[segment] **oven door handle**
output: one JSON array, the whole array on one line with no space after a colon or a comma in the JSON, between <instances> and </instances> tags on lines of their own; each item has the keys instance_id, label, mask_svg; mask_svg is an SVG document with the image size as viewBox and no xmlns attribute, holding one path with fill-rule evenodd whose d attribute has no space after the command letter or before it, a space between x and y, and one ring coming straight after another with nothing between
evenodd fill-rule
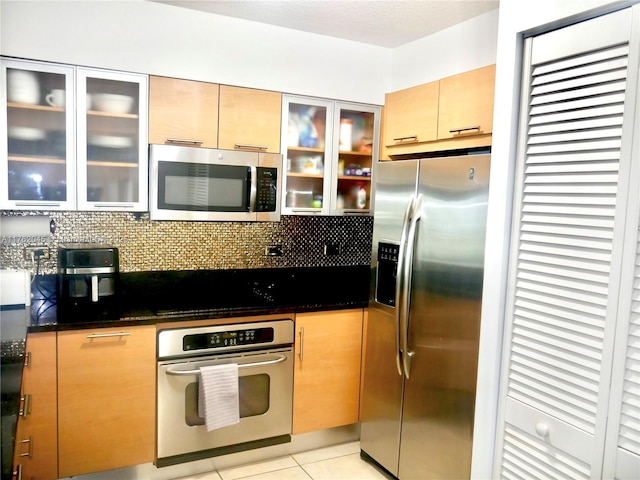
<instances>
[{"instance_id":1,"label":"oven door handle","mask_svg":"<svg viewBox=\"0 0 640 480\"><path fill-rule=\"evenodd\" d=\"M255 362L242 364L238 364L238 369L242 369L267 365L271 365L281 363L287 360L287 356L279 356L276 359L259 362ZM168 375L174 375L178 376L185 375L197 375L201 372L199 369L185 370L181 370L173 369L170 367L164 372Z\"/></svg>"}]
</instances>

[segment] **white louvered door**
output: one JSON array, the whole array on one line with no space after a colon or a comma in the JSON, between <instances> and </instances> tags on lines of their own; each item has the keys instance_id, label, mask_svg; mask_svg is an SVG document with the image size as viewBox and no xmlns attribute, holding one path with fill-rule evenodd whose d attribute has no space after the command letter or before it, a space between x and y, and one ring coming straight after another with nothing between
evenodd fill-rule
<instances>
[{"instance_id":1,"label":"white louvered door","mask_svg":"<svg viewBox=\"0 0 640 480\"><path fill-rule=\"evenodd\" d=\"M507 479L599 478L602 474L605 437L617 315L629 171L631 163L630 150L623 145L630 130L623 125L629 118L629 88L636 92L637 74L629 75L629 64L632 9L628 9L526 40L526 66L517 177L516 182L505 344L505 360L500 410L504 429L496 451L499 476Z\"/></svg>"}]
</instances>

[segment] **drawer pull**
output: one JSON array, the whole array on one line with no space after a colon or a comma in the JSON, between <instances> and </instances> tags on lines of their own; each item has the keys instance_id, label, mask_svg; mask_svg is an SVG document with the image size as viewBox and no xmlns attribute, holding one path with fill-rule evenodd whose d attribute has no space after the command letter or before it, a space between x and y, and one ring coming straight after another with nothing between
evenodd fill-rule
<instances>
[{"instance_id":1,"label":"drawer pull","mask_svg":"<svg viewBox=\"0 0 640 480\"><path fill-rule=\"evenodd\" d=\"M448 131L451 133L462 133L460 132L475 130L480 131L480 126L478 125L474 125L476 126L471 126L467 127L452 129Z\"/></svg>"},{"instance_id":2,"label":"drawer pull","mask_svg":"<svg viewBox=\"0 0 640 480\"><path fill-rule=\"evenodd\" d=\"M549 434L549 428L547 424L540 422L535 424L535 428L536 434L542 438L546 438Z\"/></svg>"},{"instance_id":3,"label":"drawer pull","mask_svg":"<svg viewBox=\"0 0 640 480\"><path fill-rule=\"evenodd\" d=\"M187 139L171 138L167 138L165 143L178 144L200 145L201 145L205 142L202 140Z\"/></svg>"},{"instance_id":4,"label":"drawer pull","mask_svg":"<svg viewBox=\"0 0 640 480\"><path fill-rule=\"evenodd\" d=\"M16 470L12 472L12 479L18 480L22 480L22 465L17 463Z\"/></svg>"},{"instance_id":5,"label":"drawer pull","mask_svg":"<svg viewBox=\"0 0 640 480\"><path fill-rule=\"evenodd\" d=\"M24 367L28 369L31 365L31 352L26 352L24 363Z\"/></svg>"},{"instance_id":6,"label":"drawer pull","mask_svg":"<svg viewBox=\"0 0 640 480\"><path fill-rule=\"evenodd\" d=\"M301 327L300 330L300 339L299 356L301 363L303 360L304 338L304 327Z\"/></svg>"},{"instance_id":7,"label":"drawer pull","mask_svg":"<svg viewBox=\"0 0 640 480\"><path fill-rule=\"evenodd\" d=\"M132 334L129 332L117 332L115 333L107 333L97 334L95 333L87 335L87 339L102 338L117 337L128 336Z\"/></svg>"},{"instance_id":8,"label":"drawer pull","mask_svg":"<svg viewBox=\"0 0 640 480\"><path fill-rule=\"evenodd\" d=\"M32 444L33 444L31 435L26 439L21 440L22 445L23 444L28 444L28 450L26 453L22 453L18 456L23 457L27 457L31 458L32 456Z\"/></svg>"},{"instance_id":9,"label":"drawer pull","mask_svg":"<svg viewBox=\"0 0 640 480\"><path fill-rule=\"evenodd\" d=\"M267 146L260 145L244 144L237 143L233 146L236 148L241 149L265 150L267 150Z\"/></svg>"},{"instance_id":10,"label":"drawer pull","mask_svg":"<svg viewBox=\"0 0 640 480\"><path fill-rule=\"evenodd\" d=\"M25 417L31 413L31 394L24 394L20 399L21 404L20 405L21 408L19 410L18 415L24 418Z\"/></svg>"},{"instance_id":11,"label":"drawer pull","mask_svg":"<svg viewBox=\"0 0 640 480\"><path fill-rule=\"evenodd\" d=\"M392 139L396 142L403 142L409 140L416 141L418 140L418 136L416 135L410 135L412 136L407 136L394 138Z\"/></svg>"}]
</instances>

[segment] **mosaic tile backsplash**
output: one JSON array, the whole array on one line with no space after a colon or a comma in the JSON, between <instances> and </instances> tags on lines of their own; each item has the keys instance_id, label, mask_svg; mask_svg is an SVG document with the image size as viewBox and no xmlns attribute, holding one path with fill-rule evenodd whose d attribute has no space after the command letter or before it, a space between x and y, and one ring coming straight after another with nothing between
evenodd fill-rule
<instances>
[{"instance_id":1,"label":"mosaic tile backsplash","mask_svg":"<svg viewBox=\"0 0 640 480\"><path fill-rule=\"evenodd\" d=\"M119 248L121 272L287 267L370 265L373 218L368 216L282 216L280 222L195 222L151 221L147 214L138 215L119 212L37 212L49 216L56 224L56 231L43 242L34 242L27 238L2 237L0 245L0 268L28 269L35 273L36 265L24 258L24 248L36 244L49 246L51 258L40 262L39 273L56 274L58 244L74 242L105 243ZM266 246L281 245L282 256L265 255ZM324 255L324 244L337 245L339 250L337 255ZM1 216L31 215L35 212L2 211Z\"/></svg>"}]
</instances>

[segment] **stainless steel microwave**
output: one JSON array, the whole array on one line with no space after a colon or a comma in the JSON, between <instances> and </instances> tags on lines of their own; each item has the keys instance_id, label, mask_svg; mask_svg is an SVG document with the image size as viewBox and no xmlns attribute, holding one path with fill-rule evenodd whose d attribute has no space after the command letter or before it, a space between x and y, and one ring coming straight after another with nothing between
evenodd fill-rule
<instances>
[{"instance_id":1,"label":"stainless steel microwave","mask_svg":"<svg viewBox=\"0 0 640 480\"><path fill-rule=\"evenodd\" d=\"M259 152L213 149L173 145L150 145L150 219L155 220L213 221L280 221L280 208L282 155Z\"/></svg>"}]
</instances>

